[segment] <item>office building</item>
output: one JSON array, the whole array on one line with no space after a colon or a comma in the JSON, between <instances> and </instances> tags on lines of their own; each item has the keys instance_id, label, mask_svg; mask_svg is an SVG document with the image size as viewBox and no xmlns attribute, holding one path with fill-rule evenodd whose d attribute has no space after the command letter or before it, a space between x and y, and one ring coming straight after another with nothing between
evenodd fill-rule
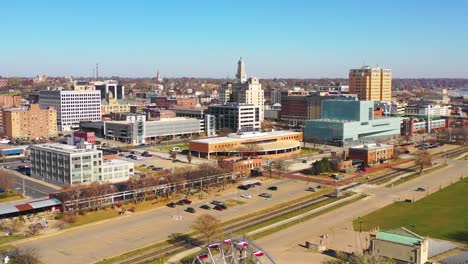
<instances>
[{"instance_id":1,"label":"office building","mask_svg":"<svg viewBox=\"0 0 468 264\"><path fill-rule=\"evenodd\" d=\"M90 91L95 90L100 92L101 99L109 99L111 95L111 97L117 99L125 99L125 86L121 85L119 81L115 80L107 80L103 81L90 81L92 82L84 81L75 81L72 88L76 91Z\"/></svg>"},{"instance_id":2,"label":"office building","mask_svg":"<svg viewBox=\"0 0 468 264\"><path fill-rule=\"evenodd\" d=\"M91 144L82 143L75 146L60 144L43 144L31 146L31 176L40 179L58 184L76 184L98 182L108 181L115 182L128 180L130 175L134 174L133 163L125 161L103 162L102 151L97 149Z\"/></svg>"},{"instance_id":3,"label":"office building","mask_svg":"<svg viewBox=\"0 0 468 264\"><path fill-rule=\"evenodd\" d=\"M152 97L151 99L151 103L155 103L158 108L166 109L171 108L192 108L197 106L197 98L195 97L175 97L159 96L157 97Z\"/></svg>"},{"instance_id":4,"label":"office building","mask_svg":"<svg viewBox=\"0 0 468 264\"><path fill-rule=\"evenodd\" d=\"M439 116L450 115L450 113L449 106L433 105L424 105L420 104L418 105L410 105L406 106L405 111L405 115L420 115L425 116L429 115L434 116Z\"/></svg>"},{"instance_id":5,"label":"office building","mask_svg":"<svg viewBox=\"0 0 468 264\"><path fill-rule=\"evenodd\" d=\"M215 116L216 120L216 129L219 130L223 128L228 128L235 132L255 131L260 129L261 122L260 117L260 107L252 104L232 103L227 103L223 105L212 105L208 106L206 113Z\"/></svg>"},{"instance_id":6,"label":"office building","mask_svg":"<svg viewBox=\"0 0 468 264\"><path fill-rule=\"evenodd\" d=\"M232 101L232 94L234 87L233 83L229 82L228 82L221 84L221 86L218 98L218 102L221 104L227 103Z\"/></svg>"},{"instance_id":7,"label":"office building","mask_svg":"<svg viewBox=\"0 0 468 264\"><path fill-rule=\"evenodd\" d=\"M170 137L199 135L204 132L204 120L180 117L169 118L153 121L145 121L144 116L138 115L130 116L124 121L108 121L102 123L103 129L104 137L108 139L118 140L124 142L132 144L139 144Z\"/></svg>"},{"instance_id":8,"label":"office building","mask_svg":"<svg viewBox=\"0 0 468 264\"><path fill-rule=\"evenodd\" d=\"M188 117L192 118L203 119L204 118L207 107L196 107L194 108L170 108L168 109L176 113L176 117Z\"/></svg>"},{"instance_id":9,"label":"office building","mask_svg":"<svg viewBox=\"0 0 468 264\"><path fill-rule=\"evenodd\" d=\"M266 158L278 158L291 156L299 153L302 139L302 132L284 131L260 132L256 132L246 132L232 133L227 136L223 137L208 138L193 140L189 141L189 149L192 155L197 157L210 159L213 158L224 158L244 156L256 156Z\"/></svg>"},{"instance_id":10,"label":"office building","mask_svg":"<svg viewBox=\"0 0 468 264\"><path fill-rule=\"evenodd\" d=\"M357 94L359 100L384 101L390 102L392 95L392 69L385 69L377 67L364 66L358 69L351 69L349 73L349 92L352 94Z\"/></svg>"},{"instance_id":11,"label":"office building","mask_svg":"<svg viewBox=\"0 0 468 264\"><path fill-rule=\"evenodd\" d=\"M288 123L290 125L303 125L306 120L316 119L320 119L321 109L321 102L324 100L336 99L347 100L356 100L352 97L349 97L330 95L320 93L316 93L308 95L284 93L281 97L281 120Z\"/></svg>"},{"instance_id":12,"label":"office building","mask_svg":"<svg viewBox=\"0 0 468 264\"><path fill-rule=\"evenodd\" d=\"M223 159L218 162L218 167L222 168L231 173L237 177L250 177L252 173L252 170L261 170L263 163L261 158L249 157L233 157L229 158Z\"/></svg>"},{"instance_id":13,"label":"office building","mask_svg":"<svg viewBox=\"0 0 468 264\"><path fill-rule=\"evenodd\" d=\"M284 89L275 90L271 92L271 103L272 105L277 104L281 104L282 102L282 98L288 96L294 96L292 95L299 96L306 96L310 93L299 87L292 87L294 88L290 90Z\"/></svg>"},{"instance_id":14,"label":"office building","mask_svg":"<svg viewBox=\"0 0 468 264\"><path fill-rule=\"evenodd\" d=\"M304 136L306 142L327 142L331 144L344 145L342 144L364 139L380 137L387 137L400 134L400 124L401 118L397 117L378 117L374 116L374 103L371 101L332 100L331 100L322 100L321 119L318 119L305 121Z\"/></svg>"},{"instance_id":15,"label":"office building","mask_svg":"<svg viewBox=\"0 0 468 264\"><path fill-rule=\"evenodd\" d=\"M4 109L7 108L16 108L21 106L21 96L11 95L0 95L0 108Z\"/></svg>"},{"instance_id":16,"label":"office building","mask_svg":"<svg viewBox=\"0 0 468 264\"><path fill-rule=\"evenodd\" d=\"M116 99L112 97L112 94L110 94L108 99L102 99L101 102L101 106L102 114L104 115L112 113L115 113L130 112L130 106L127 101L126 101L122 99Z\"/></svg>"},{"instance_id":17,"label":"office building","mask_svg":"<svg viewBox=\"0 0 468 264\"><path fill-rule=\"evenodd\" d=\"M3 121L3 129L4 135L13 138L25 138L32 139L47 138L51 136L57 135L57 111L53 108L41 110L39 105L35 104L31 104L28 110L16 109L12 109L4 110L2 119Z\"/></svg>"},{"instance_id":18,"label":"office building","mask_svg":"<svg viewBox=\"0 0 468 264\"><path fill-rule=\"evenodd\" d=\"M449 127L449 120L447 119L440 119L432 120L434 119L428 120L429 119L411 118L405 118L402 120L401 127L401 135L405 136L406 135L414 135L418 133L428 133L428 127L432 130L441 130Z\"/></svg>"},{"instance_id":19,"label":"office building","mask_svg":"<svg viewBox=\"0 0 468 264\"><path fill-rule=\"evenodd\" d=\"M42 109L47 109L50 107L54 107L57 111L57 125L59 131L68 131L79 128L80 121L101 121L101 102L100 91L90 90L80 91L62 90L60 91L40 91L39 103Z\"/></svg>"},{"instance_id":20,"label":"office building","mask_svg":"<svg viewBox=\"0 0 468 264\"><path fill-rule=\"evenodd\" d=\"M237 83L233 92L233 101L242 104L253 104L259 108L259 120L261 123L264 119L264 91L261 84L259 82L258 78L254 77L250 77L246 82L241 83Z\"/></svg>"},{"instance_id":21,"label":"office building","mask_svg":"<svg viewBox=\"0 0 468 264\"><path fill-rule=\"evenodd\" d=\"M389 145L377 143L378 144L367 144L353 147L349 148L349 158L353 160L363 160L364 164L370 166L385 163L392 159L394 152L394 145Z\"/></svg>"}]
</instances>

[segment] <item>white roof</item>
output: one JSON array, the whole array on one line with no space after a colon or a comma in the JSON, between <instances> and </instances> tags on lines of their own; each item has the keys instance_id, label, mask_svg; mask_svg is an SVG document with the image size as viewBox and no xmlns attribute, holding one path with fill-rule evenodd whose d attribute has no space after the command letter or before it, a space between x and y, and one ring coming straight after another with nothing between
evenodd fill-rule
<instances>
[{"instance_id":1,"label":"white roof","mask_svg":"<svg viewBox=\"0 0 468 264\"><path fill-rule=\"evenodd\" d=\"M193 140L189 141L192 142L209 144L216 143L227 142L242 141L248 139L259 139L268 137L279 136L294 135L299 134L302 132L298 132L283 130L279 131L263 132L246 132L240 135L235 133L230 134L226 137L221 137L209 138Z\"/></svg>"}]
</instances>

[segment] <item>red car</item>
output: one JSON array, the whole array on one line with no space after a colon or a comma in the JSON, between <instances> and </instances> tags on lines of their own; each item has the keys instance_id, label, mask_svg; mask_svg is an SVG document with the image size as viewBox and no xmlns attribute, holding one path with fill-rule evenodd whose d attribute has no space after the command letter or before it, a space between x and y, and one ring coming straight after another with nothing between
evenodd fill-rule
<instances>
[{"instance_id":1,"label":"red car","mask_svg":"<svg viewBox=\"0 0 468 264\"><path fill-rule=\"evenodd\" d=\"M218 205L217 205L213 208L216 210L222 211L225 210L222 206Z\"/></svg>"}]
</instances>

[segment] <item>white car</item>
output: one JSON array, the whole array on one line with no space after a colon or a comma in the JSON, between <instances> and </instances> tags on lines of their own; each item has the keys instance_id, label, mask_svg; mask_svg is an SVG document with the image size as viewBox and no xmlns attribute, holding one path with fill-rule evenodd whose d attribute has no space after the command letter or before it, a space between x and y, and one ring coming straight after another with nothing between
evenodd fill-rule
<instances>
[{"instance_id":1,"label":"white car","mask_svg":"<svg viewBox=\"0 0 468 264\"><path fill-rule=\"evenodd\" d=\"M247 194L242 194L240 197L248 199L252 198L251 197L251 195Z\"/></svg>"}]
</instances>

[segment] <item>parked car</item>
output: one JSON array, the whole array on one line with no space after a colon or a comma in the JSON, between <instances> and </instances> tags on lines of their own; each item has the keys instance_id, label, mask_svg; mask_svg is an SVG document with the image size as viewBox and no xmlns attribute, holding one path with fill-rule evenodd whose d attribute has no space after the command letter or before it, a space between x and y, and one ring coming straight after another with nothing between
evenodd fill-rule
<instances>
[{"instance_id":1,"label":"parked car","mask_svg":"<svg viewBox=\"0 0 468 264\"><path fill-rule=\"evenodd\" d=\"M211 208L209 205L205 204L199 207L206 210L210 210Z\"/></svg>"},{"instance_id":2,"label":"parked car","mask_svg":"<svg viewBox=\"0 0 468 264\"><path fill-rule=\"evenodd\" d=\"M268 187L268 190L273 190L274 191L278 190L278 187L276 186L272 186Z\"/></svg>"},{"instance_id":3,"label":"parked car","mask_svg":"<svg viewBox=\"0 0 468 264\"><path fill-rule=\"evenodd\" d=\"M181 150L181 148L179 147L175 147L171 148L171 151L176 152L180 152Z\"/></svg>"},{"instance_id":4,"label":"parked car","mask_svg":"<svg viewBox=\"0 0 468 264\"><path fill-rule=\"evenodd\" d=\"M140 167L146 167L148 165L144 164L141 164Z\"/></svg>"},{"instance_id":5,"label":"parked car","mask_svg":"<svg viewBox=\"0 0 468 264\"><path fill-rule=\"evenodd\" d=\"M169 207L174 208L176 207L176 204L172 202L166 205Z\"/></svg>"},{"instance_id":6,"label":"parked car","mask_svg":"<svg viewBox=\"0 0 468 264\"><path fill-rule=\"evenodd\" d=\"M210 203L212 204L217 205L224 204L222 202L215 200L214 200Z\"/></svg>"},{"instance_id":7,"label":"parked car","mask_svg":"<svg viewBox=\"0 0 468 264\"><path fill-rule=\"evenodd\" d=\"M267 193L262 193L258 196L266 198L270 198L273 196L271 194Z\"/></svg>"},{"instance_id":8,"label":"parked car","mask_svg":"<svg viewBox=\"0 0 468 264\"><path fill-rule=\"evenodd\" d=\"M179 205L191 204L192 202L192 201L187 199L184 199L180 200L176 203Z\"/></svg>"},{"instance_id":9,"label":"parked car","mask_svg":"<svg viewBox=\"0 0 468 264\"><path fill-rule=\"evenodd\" d=\"M195 213L196 211L194 208L190 207L189 206L186 210L186 211L191 213Z\"/></svg>"},{"instance_id":10,"label":"parked car","mask_svg":"<svg viewBox=\"0 0 468 264\"><path fill-rule=\"evenodd\" d=\"M146 157L149 153L148 151L144 151L141 155Z\"/></svg>"},{"instance_id":11,"label":"parked car","mask_svg":"<svg viewBox=\"0 0 468 264\"><path fill-rule=\"evenodd\" d=\"M308 191L315 192L316 191L314 187L309 187L305 190Z\"/></svg>"},{"instance_id":12,"label":"parked car","mask_svg":"<svg viewBox=\"0 0 468 264\"><path fill-rule=\"evenodd\" d=\"M161 167L153 167L152 170L155 171L161 171L164 169Z\"/></svg>"},{"instance_id":13,"label":"parked car","mask_svg":"<svg viewBox=\"0 0 468 264\"><path fill-rule=\"evenodd\" d=\"M153 165L150 165L146 168L151 169L152 169L156 166Z\"/></svg>"},{"instance_id":14,"label":"parked car","mask_svg":"<svg viewBox=\"0 0 468 264\"><path fill-rule=\"evenodd\" d=\"M217 205L213 208L216 210L222 211L225 210L222 206L218 205Z\"/></svg>"},{"instance_id":15,"label":"parked car","mask_svg":"<svg viewBox=\"0 0 468 264\"><path fill-rule=\"evenodd\" d=\"M148 154L144 157L153 157L153 155L152 154Z\"/></svg>"},{"instance_id":16,"label":"parked car","mask_svg":"<svg viewBox=\"0 0 468 264\"><path fill-rule=\"evenodd\" d=\"M244 190L248 190L250 187L246 185L241 185L237 187L239 188L238 189Z\"/></svg>"},{"instance_id":17,"label":"parked car","mask_svg":"<svg viewBox=\"0 0 468 264\"><path fill-rule=\"evenodd\" d=\"M251 197L251 195L247 194L243 194L239 196L243 198L250 199Z\"/></svg>"}]
</instances>

